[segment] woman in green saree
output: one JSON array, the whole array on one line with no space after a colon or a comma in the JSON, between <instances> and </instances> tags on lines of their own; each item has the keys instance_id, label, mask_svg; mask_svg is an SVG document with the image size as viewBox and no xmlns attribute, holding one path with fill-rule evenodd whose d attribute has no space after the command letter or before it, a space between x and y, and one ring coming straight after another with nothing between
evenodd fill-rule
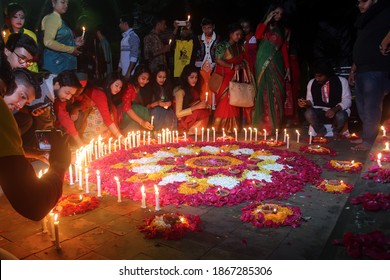
<instances>
[{"instance_id":1,"label":"woman in green saree","mask_svg":"<svg viewBox=\"0 0 390 280\"><path fill-rule=\"evenodd\" d=\"M280 24L283 14L283 8L279 6L275 6L270 8L265 20L258 25L255 34L256 38L259 42L255 66L256 72L257 94L255 104L255 108L252 125L268 130L268 134L274 133L280 126L283 120L283 116L285 96L284 81L286 79L290 80L288 54L286 40L287 30Z\"/></svg>"}]
</instances>

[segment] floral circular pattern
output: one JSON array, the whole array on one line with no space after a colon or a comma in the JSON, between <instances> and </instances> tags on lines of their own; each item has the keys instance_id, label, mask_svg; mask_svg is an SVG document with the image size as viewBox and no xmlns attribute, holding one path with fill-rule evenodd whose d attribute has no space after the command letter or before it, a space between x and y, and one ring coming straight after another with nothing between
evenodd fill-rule
<instances>
[{"instance_id":1,"label":"floral circular pattern","mask_svg":"<svg viewBox=\"0 0 390 280\"><path fill-rule=\"evenodd\" d=\"M102 190L110 195L117 196L117 185L113 177L117 176L121 182L121 196L136 201L141 201L142 197L141 188L144 184L146 191L146 201L148 206L155 205L156 198L153 186L157 186L159 190L159 198L161 207L169 204L178 205L185 204L194 206L201 205L219 206L230 205L235 205L245 202L273 199L279 200L288 198L293 194L302 190L307 183L313 184L319 180L322 170L319 166L300 154L267 146L263 144L220 141L206 145L198 143L191 144L181 143L137 147L130 150L121 150L93 162L90 167L90 172L100 170ZM93 183L95 178L91 177Z\"/></svg>"}]
</instances>

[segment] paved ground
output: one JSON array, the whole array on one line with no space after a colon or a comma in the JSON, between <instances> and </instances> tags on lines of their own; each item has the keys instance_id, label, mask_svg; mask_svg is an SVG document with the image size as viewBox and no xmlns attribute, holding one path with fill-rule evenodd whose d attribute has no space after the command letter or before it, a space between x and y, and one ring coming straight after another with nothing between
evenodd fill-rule
<instances>
[{"instance_id":1,"label":"paved ground","mask_svg":"<svg viewBox=\"0 0 390 280\"><path fill-rule=\"evenodd\" d=\"M259 229L240 221L241 209L245 204L232 207L198 207L182 206L179 210L172 206L163 207L162 212L177 211L201 216L203 231L191 233L179 241L169 241L156 239L148 240L136 229L143 219L154 214L153 209L141 209L139 203L127 199L118 204L115 197L104 196L99 208L81 215L61 218L60 229L61 251L56 251L48 235L41 233L41 223L27 220L16 213L4 197L0 198L0 246L22 259L63 259L67 260L86 259L219 259L350 259L344 247L335 246L330 243L334 239L341 239L345 231L361 233L379 229L390 234L390 220L387 212L366 212L359 206L349 204L348 200L366 191L390 192L389 184L378 184L361 179L359 174L348 174L323 170L323 178L336 178L355 185L352 193L339 195L322 192L308 185L304 187L304 192L297 193L284 203L300 207L303 215L307 221L297 228L285 227L274 229ZM365 163L364 170L373 164L367 160L368 152L351 152L349 140L330 141L327 145L337 151L335 159L360 161ZM319 156L308 156L321 167L329 157ZM74 193L78 190L67 185L64 188L64 194ZM301 144L291 141L291 151L298 151ZM383 149L384 144L378 142L372 151Z\"/></svg>"}]
</instances>

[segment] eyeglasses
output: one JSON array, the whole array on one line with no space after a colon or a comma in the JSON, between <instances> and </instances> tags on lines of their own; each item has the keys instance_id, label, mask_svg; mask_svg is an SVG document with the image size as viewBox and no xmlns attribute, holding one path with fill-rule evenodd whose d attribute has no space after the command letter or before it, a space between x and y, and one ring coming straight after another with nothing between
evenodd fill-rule
<instances>
[{"instance_id":1,"label":"eyeglasses","mask_svg":"<svg viewBox=\"0 0 390 280\"><path fill-rule=\"evenodd\" d=\"M18 63L22 65L24 64L28 67L32 65L33 64L33 60L28 60L20 55L18 54L14 51L13 53L18 57Z\"/></svg>"}]
</instances>

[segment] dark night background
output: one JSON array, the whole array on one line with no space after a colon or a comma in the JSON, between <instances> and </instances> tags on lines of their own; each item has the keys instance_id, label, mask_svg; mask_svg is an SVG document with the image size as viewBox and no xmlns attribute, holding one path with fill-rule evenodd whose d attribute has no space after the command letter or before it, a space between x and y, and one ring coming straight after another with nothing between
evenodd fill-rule
<instances>
[{"instance_id":1,"label":"dark night background","mask_svg":"<svg viewBox=\"0 0 390 280\"><path fill-rule=\"evenodd\" d=\"M150 29L150 20L153 14L162 14L167 20L168 29L172 27L173 20L178 19L185 20L190 13L192 21L194 33L201 34L200 21L202 17L209 17L215 21L216 32L226 38L226 28L229 23L236 21L242 17L250 18L254 28L262 19L271 0L237 0L232 3L219 0L76 0L70 0L69 8L65 18L76 32L81 33L80 25L85 25L90 33L98 24L103 23L108 31L107 36L112 45L113 56L117 59L118 47L121 36L118 26L119 16L126 13L133 13L137 19L137 30L142 38ZM318 57L325 57L332 60L334 66L347 66L351 64L351 50L355 34L353 24L359 12L356 6L356 0L330 0L326 1L312 0L286 0L284 1L286 23L292 30L299 47L299 52L302 60L309 62ZM1 22L3 22L4 10L9 2L19 2L27 11L25 27L35 31L39 27L41 18L52 10L51 0L25 0L11 1L0 0L2 11Z\"/></svg>"}]
</instances>

